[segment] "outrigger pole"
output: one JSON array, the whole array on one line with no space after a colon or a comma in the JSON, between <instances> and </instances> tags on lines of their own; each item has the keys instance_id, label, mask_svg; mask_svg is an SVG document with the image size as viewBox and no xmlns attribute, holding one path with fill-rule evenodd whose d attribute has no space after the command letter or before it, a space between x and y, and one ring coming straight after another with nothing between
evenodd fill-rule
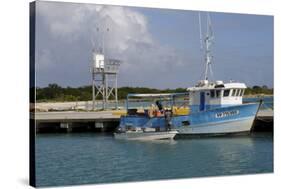
<instances>
[{"instance_id":1,"label":"outrigger pole","mask_svg":"<svg viewBox=\"0 0 281 189\"><path fill-rule=\"evenodd\" d=\"M207 13L207 26L206 31L207 29L206 36L204 39L205 47L204 46L205 54L205 71L204 80L208 80L208 75L209 69L212 74L212 71L211 66L213 55L212 57L211 49L211 45L212 47L214 37L212 28L210 15L211 14ZM201 15L199 11L199 23L200 41L200 48L203 49L202 29L201 24Z\"/></svg>"}]
</instances>

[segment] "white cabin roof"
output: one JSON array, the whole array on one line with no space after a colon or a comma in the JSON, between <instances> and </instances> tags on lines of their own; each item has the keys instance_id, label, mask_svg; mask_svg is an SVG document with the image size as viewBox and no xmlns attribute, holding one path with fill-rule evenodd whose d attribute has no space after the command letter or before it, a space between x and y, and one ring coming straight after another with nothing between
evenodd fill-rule
<instances>
[{"instance_id":1,"label":"white cabin roof","mask_svg":"<svg viewBox=\"0 0 281 189\"><path fill-rule=\"evenodd\" d=\"M212 82L208 83L210 82L199 82L199 84L197 86L193 87L187 88L187 91L199 91L203 90L220 89L243 89L247 88L245 84L243 83L234 82L228 83L223 83L217 84Z\"/></svg>"},{"instance_id":2,"label":"white cabin roof","mask_svg":"<svg viewBox=\"0 0 281 189\"><path fill-rule=\"evenodd\" d=\"M247 88L245 84L243 83L225 83L224 86L226 88L236 88L243 89Z\"/></svg>"}]
</instances>

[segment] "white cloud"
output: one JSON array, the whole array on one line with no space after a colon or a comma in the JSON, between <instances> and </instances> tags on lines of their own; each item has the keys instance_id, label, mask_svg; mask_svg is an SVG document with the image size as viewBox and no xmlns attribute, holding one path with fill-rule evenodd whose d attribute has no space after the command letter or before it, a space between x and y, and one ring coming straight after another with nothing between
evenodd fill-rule
<instances>
[{"instance_id":1,"label":"white cloud","mask_svg":"<svg viewBox=\"0 0 281 189\"><path fill-rule=\"evenodd\" d=\"M39 0L37 10L38 15L42 20L44 25L50 38L57 42L64 43L71 45L80 45L84 51L90 52L92 50L86 48L92 46L102 46L102 32L104 36L105 52L108 56L123 60L124 62L121 67L121 71L124 74L128 73L129 77L131 72L135 78L143 78L143 73L152 78L156 71L161 73L165 73L169 71L176 65L181 66L182 62L173 48L159 44L153 37L149 31L147 18L141 13L127 7L94 5L88 4L58 3L52 2L40 2ZM61 56L71 56L71 52L62 53L60 48ZM81 44L82 39L88 43L88 46ZM53 50L48 49L53 53L58 53ZM90 46L91 40L95 43ZM38 56L45 56L39 53ZM99 33L96 29L99 28ZM107 27L110 30L107 32Z\"/></svg>"},{"instance_id":2,"label":"white cloud","mask_svg":"<svg viewBox=\"0 0 281 189\"><path fill-rule=\"evenodd\" d=\"M90 32L88 37L100 37L99 34L96 30L98 28L105 31L109 27L109 34L106 34L107 38L107 43L109 39L112 44L119 45L121 49L126 49L129 41L135 40L135 42L141 41L143 42L150 43L152 39L147 29L147 19L141 14L128 8L113 6L107 6L84 4L62 3L38 2L39 4L37 9L38 13L45 21L51 34L55 37L64 37L69 40L74 40L71 37L84 34Z\"/></svg>"}]
</instances>

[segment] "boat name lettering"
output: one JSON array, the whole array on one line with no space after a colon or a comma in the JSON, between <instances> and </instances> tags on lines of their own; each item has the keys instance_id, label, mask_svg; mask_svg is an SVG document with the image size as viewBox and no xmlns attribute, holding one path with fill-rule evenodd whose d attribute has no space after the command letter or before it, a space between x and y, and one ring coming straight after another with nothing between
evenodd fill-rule
<instances>
[{"instance_id":1,"label":"boat name lettering","mask_svg":"<svg viewBox=\"0 0 281 189\"><path fill-rule=\"evenodd\" d=\"M231 116L239 114L239 110L231 110L233 111L228 111L216 113L215 117L217 118L221 118L229 116Z\"/></svg>"}]
</instances>

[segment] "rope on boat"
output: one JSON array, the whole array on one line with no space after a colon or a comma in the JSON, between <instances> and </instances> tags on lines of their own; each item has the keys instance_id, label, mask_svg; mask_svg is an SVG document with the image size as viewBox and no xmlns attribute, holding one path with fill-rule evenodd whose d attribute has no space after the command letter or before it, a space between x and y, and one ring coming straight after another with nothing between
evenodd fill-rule
<instances>
[{"instance_id":1,"label":"rope on boat","mask_svg":"<svg viewBox=\"0 0 281 189\"><path fill-rule=\"evenodd\" d=\"M271 123L273 121L271 120L264 119L257 117L256 116L256 120L262 121L267 123Z\"/></svg>"}]
</instances>

